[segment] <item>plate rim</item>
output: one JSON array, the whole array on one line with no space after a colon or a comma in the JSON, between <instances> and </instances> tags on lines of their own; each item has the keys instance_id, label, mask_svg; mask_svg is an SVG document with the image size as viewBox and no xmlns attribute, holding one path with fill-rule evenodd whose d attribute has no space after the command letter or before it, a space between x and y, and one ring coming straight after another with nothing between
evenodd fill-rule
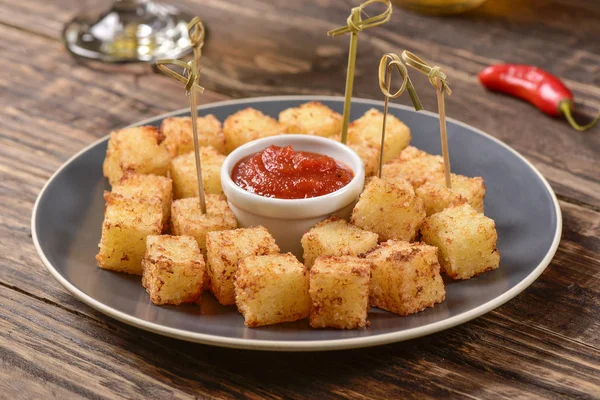
<instances>
[{"instance_id":1,"label":"plate rim","mask_svg":"<svg viewBox=\"0 0 600 400\"><path fill-rule=\"evenodd\" d=\"M40 246L36 229L36 223L39 204L47 189L57 176L70 164L91 148L108 139L108 134L86 146L63 163L48 179L39 193L33 207L31 221L32 238L36 250L43 264L53 277L70 293L81 302L106 315L127 324L147 331L174 338L214 346L254 350L281 351L322 351L369 347L403 341L425 336L451 328L469 321L489 312L514 298L533 283L544 271L550 263L558 248L562 233L562 213L555 193L546 179L533 164L517 151L500 140L472 126L452 118L446 120L471 130L493 141L518 157L534 172L544 185L552 200L557 222L552 243L545 256L532 272L511 289L497 297L473 309L456 316L420 327L411 328L406 330L365 337L312 341L286 341L231 338L168 327L138 318L112 308L86 294L62 276L47 258ZM221 101L198 106L198 110L219 106L249 103L297 100L298 101L320 101L343 100L342 96L304 95L254 97ZM151 117L126 126L125 128L142 125L186 112L187 108L177 110ZM378 107L383 105L383 101L361 98L353 98L352 102L368 104ZM412 111L412 107L393 103L392 107ZM438 114L425 110L418 112L438 118Z\"/></svg>"}]
</instances>

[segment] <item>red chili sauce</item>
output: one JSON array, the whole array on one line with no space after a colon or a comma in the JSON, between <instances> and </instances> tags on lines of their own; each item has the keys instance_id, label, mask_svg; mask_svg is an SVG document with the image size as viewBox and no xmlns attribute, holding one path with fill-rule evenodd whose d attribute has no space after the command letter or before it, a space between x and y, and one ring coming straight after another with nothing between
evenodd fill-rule
<instances>
[{"instance_id":1,"label":"red chili sauce","mask_svg":"<svg viewBox=\"0 0 600 400\"><path fill-rule=\"evenodd\" d=\"M310 152L294 151L291 146L281 147L272 145L262 151L245 157L236 164L232 172L232 179L240 187L250 192L266 197L285 199L300 199L321 196L338 190L348 184L353 179L353 172L348 167L328 156Z\"/></svg>"}]
</instances>

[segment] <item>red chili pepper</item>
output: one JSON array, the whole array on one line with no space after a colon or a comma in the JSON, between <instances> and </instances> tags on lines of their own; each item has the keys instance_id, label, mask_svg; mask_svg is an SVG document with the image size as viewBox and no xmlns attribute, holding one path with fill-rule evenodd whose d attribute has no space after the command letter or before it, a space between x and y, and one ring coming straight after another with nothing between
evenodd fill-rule
<instances>
[{"instance_id":1,"label":"red chili pepper","mask_svg":"<svg viewBox=\"0 0 600 400\"><path fill-rule=\"evenodd\" d=\"M563 114L572 127L580 131L587 130L596 124L600 118L600 114L593 122L581 127L574 119L572 115L573 99L573 94L557 77L535 66L511 64L499 64L490 66L481 71L478 76L482 84L488 89L509 94L529 102L546 114L557 117Z\"/></svg>"}]
</instances>

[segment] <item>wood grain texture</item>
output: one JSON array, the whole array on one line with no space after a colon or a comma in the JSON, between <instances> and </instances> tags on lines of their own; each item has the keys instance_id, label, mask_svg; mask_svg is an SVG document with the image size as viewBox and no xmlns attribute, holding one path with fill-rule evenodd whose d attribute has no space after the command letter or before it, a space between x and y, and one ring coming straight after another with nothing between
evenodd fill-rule
<instances>
[{"instance_id":1,"label":"wood grain texture","mask_svg":"<svg viewBox=\"0 0 600 400\"><path fill-rule=\"evenodd\" d=\"M447 114L482 129L513 146L531 160L550 181L560 198L564 221L563 237L554 261L530 288L503 306L474 321L429 337L377 348L306 355L250 352L215 348L168 339L132 328L106 317L74 299L45 271L31 243L30 214L37 194L50 175L75 152L114 129L153 115L187 106L180 86L150 71L135 74L91 69L69 57L59 41L61 26L77 12L93 4L100 9L105 2L0 0L0 68L0 239L0 394L9 398L291 398L501 398L600 397L600 141L598 128L582 135L514 99L485 92L476 81L476 74L484 65L501 61L535 63L562 77L573 90L587 114L600 107L600 41L600 7L592 2L556 0L490 0L484 7L464 15L446 18L418 16L396 9L389 25L360 33L355 96L380 98L374 71L382 52L410 49L447 70L455 94L448 99ZM327 38L323 32L344 23L351 2L340 0L297 1L187 0L176 3L202 16L210 30L203 62L203 85L208 88L200 102L268 94L342 94L348 38ZM425 78L412 73L425 107L434 110L436 99Z\"/></svg>"},{"instance_id":2,"label":"wood grain texture","mask_svg":"<svg viewBox=\"0 0 600 400\"><path fill-rule=\"evenodd\" d=\"M549 118L534 108L509 97L486 92L477 81L476 75L486 65L499 62L514 62L538 65L561 77L572 89L580 105L589 116L600 108L600 41L591 39L600 35L600 10L552 1L524 0L517 7L512 0L491 0L481 8L463 15L448 18L421 16L396 8L391 21L383 27L364 31L360 34L354 96L379 99L381 95L376 80L376 71L380 56L385 52L411 50L442 66L448 75L455 94L447 99L447 114L498 137L528 157L550 181L559 196L600 208L600 156L600 137L597 129L587 134L576 133L562 120ZM241 0L233 1L205 0L200 7L191 0L182 3L190 12L201 13L209 31L203 59L203 85L214 91L235 97L281 94L343 94L348 42L346 37L328 38L324 32L345 23L350 5L345 0L316 2ZM45 37L59 38L61 25L82 7L71 0L56 0L40 8L36 0L25 0L17 7L0 1L0 20L20 29L31 29ZM412 73L425 109L436 110L435 94L425 77ZM404 95L398 102L410 104ZM165 78L155 81L166 86ZM34 24L35 19L43 20L44 24Z\"/></svg>"},{"instance_id":3,"label":"wood grain texture","mask_svg":"<svg viewBox=\"0 0 600 400\"><path fill-rule=\"evenodd\" d=\"M111 393L130 398L186 398L194 396L261 398L353 397L358 398L432 398L447 397L496 398L568 396L591 397L600 386L600 351L554 336L534 327L515 323L496 312L464 325L430 337L377 348L312 354L255 352L217 348L187 343L139 331L112 321L108 324L60 309L0 286L0 303L4 311L1 326L0 355L8 370L19 370L21 379L18 385L5 385L3 392L17 395L28 382L46 381L49 386L88 398L102 398Z\"/></svg>"}]
</instances>

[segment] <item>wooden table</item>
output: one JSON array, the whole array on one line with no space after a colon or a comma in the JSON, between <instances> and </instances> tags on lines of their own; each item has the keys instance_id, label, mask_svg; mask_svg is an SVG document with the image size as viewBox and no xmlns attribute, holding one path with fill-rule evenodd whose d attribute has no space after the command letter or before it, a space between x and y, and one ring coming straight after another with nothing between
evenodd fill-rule
<instances>
[{"instance_id":1,"label":"wooden table","mask_svg":"<svg viewBox=\"0 0 600 400\"><path fill-rule=\"evenodd\" d=\"M372 397L376 398L425 397L514 398L533 397L600 397L600 126L583 134L515 99L485 92L475 76L486 65L502 61L536 64L560 76L573 90L588 116L600 107L600 4L583 0L492 0L480 9L461 16L443 18L415 15L396 9L388 25L361 33L354 96L380 99L375 77L376 65L383 52L409 49L442 66L451 78L454 95L447 99L447 113L506 142L532 161L548 179L559 197L565 222L562 241L552 264L530 288L497 310L464 325L420 339L375 348L313 354L286 354L222 349L170 339L129 327L94 311L67 293L42 266L31 241L30 218L33 203L43 184L60 165L80 149L114 129L186 105L181 88L166 77L151 72L135 74L90 69L70 58L60 41L62 25L85 6L76 0L0 0L0 144L0 398L179 398L202 397L298 398ZM205 103L229 98L277 94L343 94L348 38L327 38L325 32L344 23L352 2L339 0L287 1L232 0L178 1L179 5L203 17L210 31L203 60L202 84L209 89L200 99ZM425 109L436 109L433 90L420 90ZM426 78L413 74L417 86L427 87Z\"/></svg>"}]
</instances>

